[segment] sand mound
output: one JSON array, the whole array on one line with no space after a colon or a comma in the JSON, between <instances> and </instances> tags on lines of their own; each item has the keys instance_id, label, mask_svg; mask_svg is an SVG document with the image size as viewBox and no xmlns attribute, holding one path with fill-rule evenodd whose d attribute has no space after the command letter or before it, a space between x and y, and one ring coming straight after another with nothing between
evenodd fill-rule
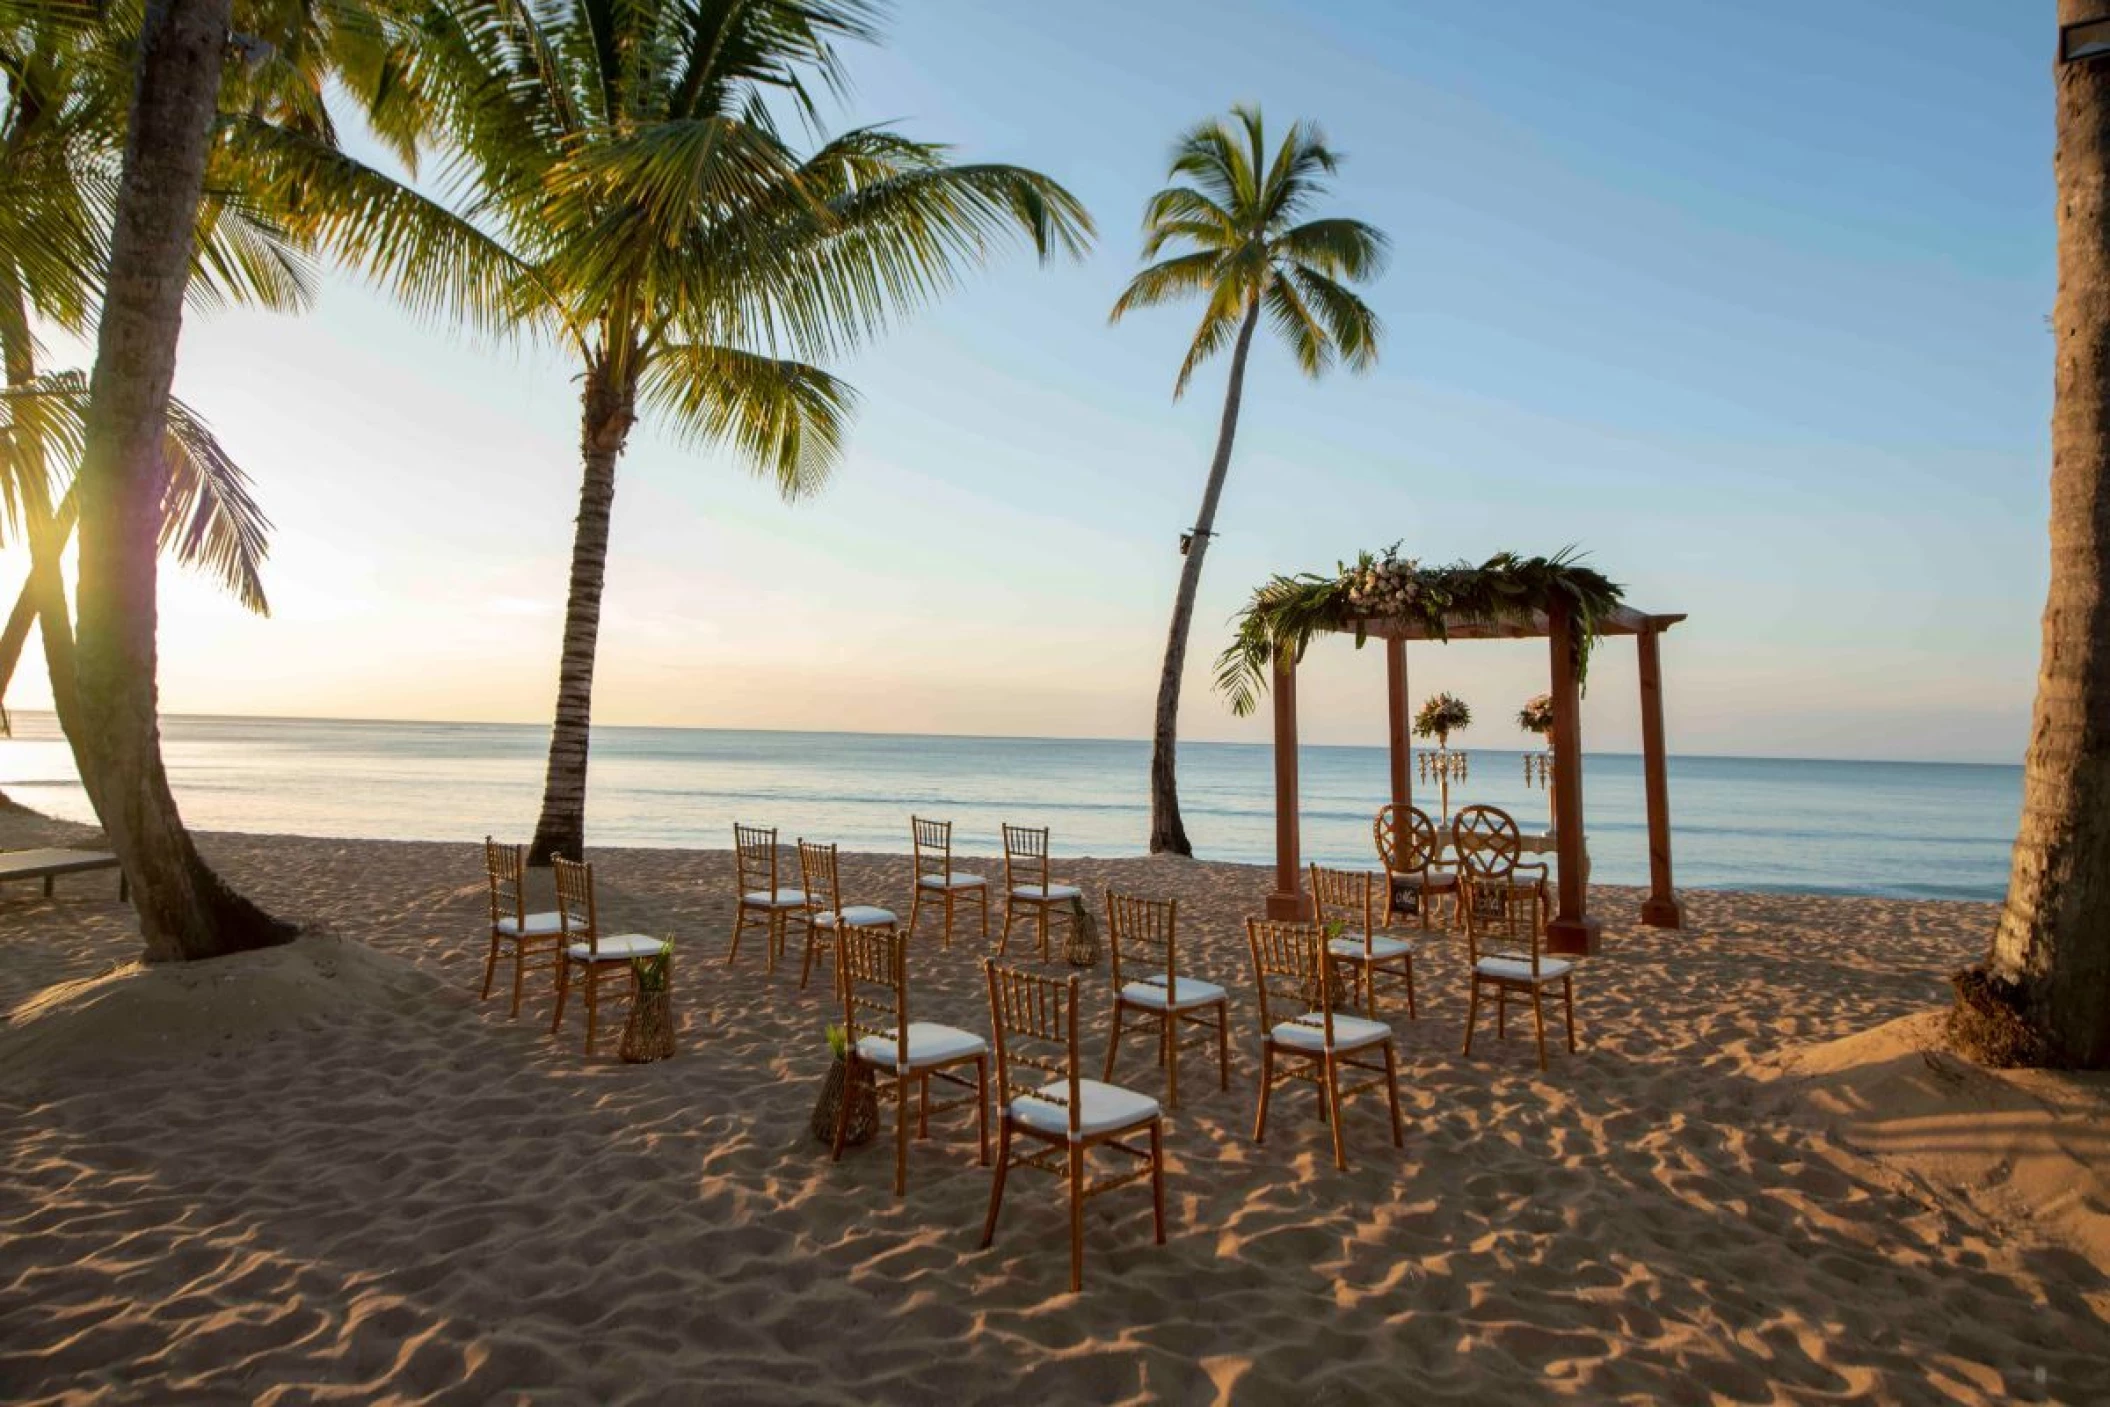
<instances>
[{"instance_id":1,"label":"sand mound","mask_svg":"<svg viewBox=\"0 0 2110 1407\"><path fill-rule=\"evenodd\" d=\"M1794 1097L1842 1140L1940 1193L1960 1197L2000 1225L2032 1227L2044 1239L2077 1252L2110 1274L2110 1075L1988 1069L1957 1056L1942 1045L1943 1010L1898 1019L1867 1031L1788 1054L1781 1062L1780 1075L1798 1082Z\"/></svg>"},{"instance_id":2,"label":"sand mound","mask_svg":"<svg viewBox=\"0 0 2110 1407\"><path fill-rule=\"evenodd\" d=\"M135 961L99 975L50 986L16 1005L0 1030L0 1078L29 1082L50 1074L149 1063L170 1064L231 1055L292 1032L399 1008L405 1000L434 999L441 985L407 961L329 934L310 934L276 948L199 963L147 965Z\"/></svg>"}]
</instances>

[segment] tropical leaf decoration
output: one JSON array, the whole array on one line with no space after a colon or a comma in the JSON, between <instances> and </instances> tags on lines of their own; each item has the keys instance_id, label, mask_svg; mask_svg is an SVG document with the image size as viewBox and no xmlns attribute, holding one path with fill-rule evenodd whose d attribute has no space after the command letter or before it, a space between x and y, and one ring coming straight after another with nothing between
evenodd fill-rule
<instances>
[{"instance_id":1,"label":"tropical leaf decoration","mask_svg":"<svg viewBox=\"0 0 2110 1407\"><path fill-rule=\"evenodd\" d=\"M1313 636L1328 631L1350 632L1361 648L1373 624L1382 621L1412 621L1432 639L1447 640L1453 623L1486 626L1526 622L1558 603L1566 606L1575 636L1579 682L1586 682L1590 653L1601 622L1623 601L1623 587L1582 562L1573 546L1548 557L1502 552L1477 565L1464 561L1432 567L1399 557L1397 544L1381 553L1362 552L1353 564L1339 564L1332 577L1309 573L1276 576L1256 589L1235 622L1235 636L1216 661L1216 686L1236 716L1249 716L1257 707L1277 656L1300 661Z\"/></svg>"},{"instance_id":2,"label":"tropical leaf decoration","mask_svg":"<svg viewBox=\"0 0 2110 1407\"><path fill-rule=\"evenodd\" d=\"M1463 699L1444 691L1428 698L1415 717L1413 727L1417 736L1437 738L1440 747L1447 747L1451 732L1462 731L1471 725L1472 718L1470 708Z\"/></svg>"},{"instance_id":3,"label":"tropical leaf decoration","mask_svg":"<svg viewBox=\"0 0 2110 1407\"><path fill-rule=\"evenodd\" d=\"M1543 734L1554 727L1554 718L1552 698L1550 694L1540 694L1526 701L1517 714L1517 723L1520 729L1528 733Z\"/></svg>"}]
</instances>

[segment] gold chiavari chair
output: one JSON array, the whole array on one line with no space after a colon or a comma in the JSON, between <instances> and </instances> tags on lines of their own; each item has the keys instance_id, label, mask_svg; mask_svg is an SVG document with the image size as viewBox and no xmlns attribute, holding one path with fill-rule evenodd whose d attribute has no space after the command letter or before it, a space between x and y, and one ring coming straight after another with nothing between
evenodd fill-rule
<instances>
[{"instance_id":1,"label":"gold chiavari chair","mask_svg":"<svg viewBox=\"0 0 2110 1407\"><path fill-rule=\"evenodd\" d=\"M626 992L633 981L631 959L658 955L666 941L643 934L604 935L600 932L592 866L556 858L552 863L559 912L563 922L564 958L558 969L557 1000L551 1027L553 1036L560 1031L570 988L575 980L583 984L586 1015L586 1053L591 1057L598 1027L602 985L610 981L622 983ZM670 958L668 980L671 990L672 966Z\"/></svg>"},{"instance_id":2,"label":"gold chiavari chair","mask_svg":"<svg viewBox=\"0 0 2110 1407\"><path fill-rule=\"evenodd\" d=\"M1010 1166L1031 1166L1063 1177L1068 1188L1072 1293L1082 1289L1083 1207L1087 1199L1147 1178L1151 1182L1156 1244L1165 1244L1162 1113L1155 1098L1082 1076L1078 1032L1079 979L1074 973L1058 978L985 961L996 1053L1001 1114L999 1152L981 1247L992 1244ZM1091 1182L1091 1154L1096 1150L1121 1155L1126 1170ZM1148 1147L1123 1140L1148 1132Z\"/></svg>"},{"instance_id":3,"label":"gold chiavari chair","mask_svg":"<svg viewBox=\"0 0 2110 1407\"><path fill-rule=\"evenodd\" d=\"M851 1089L860 1068L871 1071L881 1092L891 1089L896 1118L895 1196L905 1195L909 1130L908 1098L912 1086L918 1094L917 1138L928 1137L930 1114L967 1106L967 1097L932 1104L931 1080L969 1090L976 1113L980 1165L989 1164L988 1105L988 1041L953 1026L910 1021L904 938L894 926L868 927L845 921L836 931L837 984L843 1004ZM853 1099L845 1091L834 1132L832 1159L841 1159ZM957 1068L971 1063L975 1069L972 1083L957 1074Z\"/></svg>"},{"instance_id":4,"label":"gold chiavari chair","mask_svg":"<svg viewBox=\"0 0 2110 1407\"><path fill-rule=\"evenodd\" d=\"M1403 1130L1397 1086L1397 1064L1391 1029L1383 1023L1334 1011L1334 961L1319 927L1248 919L1247 929L1258 994L1263 1041L1261 1086L1254 1138L1263 1143L1272 1087L1280 1080L1301 1079L1317 1085L1322 1115L1330 1125L1336 1169L1347 1170L1342 1120L1342 1096L1381 1086L1388 1096L1394 1146L1403 1147ZM1364 1081L1344 1087L1339 1081L1342 1069L1365 1073ZM1381 1050L1382 1064L1356 1058ZM1278 1056L1290 1067L1276 1071Z\"/></svg>"},{"instance_id":5,"label":"gold chiavari chair","mask_svg":"<svg viewBox=\"0 0 2110 1407\"><path fill-rule=\"evenodd\" d=\"M1159 1063L1167 1068L1168 1107L1179 1109L1179 1055L1182 1047L1209 1044L1213 1038L1219 1056L1221 1088L1228 1089L1228 998L1224 987L1179 973L1176 941L1177 903L1107 892L1108 942L1115 1000L1104 1078L1111 1082L1124 1029L1124 1012L1134 1012L1137 1022L1130 1031L1156 1034ZM1200 1028L1197 1034L1182 1040L1182 1026Z\"/></svg>"},{"instance_id":6,"label":"gold chiavari chair","mask_svg":"<svg viewBox=\"0 0 2110 1407\"><path fill-rule=\"evenodd\" d=\"M1049 829L1003 825L1006 901L1004 923L998 954L1006 953L1013 926L1020 917L1031 916L1037 923L1041 961L1049 961L1050 916L1059 909L1066 922L1074 923L1075 905L1081 900L1083 891L1078 885L1050 881Z\"/></svg>"},{"instance_id":7,"label":"gold chiavari chair","mask_svg":"<svg viewBox=\"0 0 2110 1407\"><path fill-rule=\"evenodd\" d=\"M1459 884L1458 874L1443 865L1441 841L1428 814L1413 806L1387 805L1378 812L1373 825L1374 842L1389 885L1384 919L1388 926L1396 916L1417 916L1424 931L1431 927L1431 915L1439 898L1450 897L1455 917Z\"/></svg>"},{"instance_id":8,"label":"gold chiavari chair","mask_svg":"<svg viewBox=\"0 0 2110 1407\"><path fill-rule=\"evenodd\" d=\"M527 913L524 847L497 844L489 835L484 842L491 928L482 999L489 999L501 950L510 946L513 962L511 1018L519 1016L526 971L550 969L554 976L561 963L563 924L558 912Z\"/></svg>"},{"instance_id":9,"label":"gold chiavari chair","mask_svg":"<svg viewBox=\"0 0 2110 1407\"><path fill-rule=\"evenodd\" d=\"M784 947L789 927L795 922L810 929L809 897L803 890L779 885L777 830L735 824L738 907L727 960L729 966L736 960L741 934L750 926L761 926L765 932L766 971L772 974Z\"/></svg>"},{"instance_id":10,"label":"gold chiavari chair","mask_svg":"<svg viewBox=\"0 0 2110 1407\"><path fill-rule=\"evenodd\" d=\"M871 905L842 905L837 845L806 842L802 837L797 843L803 889L808 901L807 934L799 987L807 986L817 949L830 948L839 925L851 924L867 928L895 928L899 919L890 909Z\"/></svg>"},{"instance_id":11,"label":"gold chiavari chair","mask_svg":"<svg viewBox=\"0 0 2110 1407\"><path fill-rule=\"evenodd\" d=\"M912 817L912 843L914 855L914 881L908 933L913 937L926 899L936 903L942 900L944 944L948 949L953 932L956 899L963 894L973 894L980 904L981 934L985 939L989 933L988 882L982 876L956 871L952 868L951 823Z\"/></svg>"},{"instance_id":12,"label":"gold chiavari chair","mask_svg":"<svg viewBox=\"0 0 2110 1407\"><path fill-rule=\"evenodd\" d=\"M1315 863L1309 867L1316 921L1323 927L1334 921L1343 922L1345 931L1327 941L1330 955L1353 970L1364 993L1364 1015L1375 1020L1377 984L1381 976L1404 988L1410 1019L1417 1019L1413 963L1415 943L1410 939L1377 931L1388 881L1381 875L1365 871L1331 869Z\"/></svg>"},{"instance_id":13,"label":"gold chiavari chair","mask_svg":"<svg viewBox=\"0 0 2110 1407\"><path fill-rule=\"evenodd\" d=\"M1570 959L1544 955L1545 907L1536 886L1468 876L1466 896L1471 917L1466 928L1472 966L1467 1029L1463 1053L1469 1057L1483 988L1493 988L1497 1004L1497 1039L1506 1038L1506 1001L1511 992L1528 993L1533 1008L1539 1069L1547 1070L1543 1000L1544 989L1558 983L1564 999L1568 1049L1572 1055L1576 1049L1573 979L1575 963Z\"/></svg>"},{"instance_id":14,"label":"gold chiavari chair","mask_svg":"<svg viewBox=\"0 0 2110 1407\"><path fill-rule=\"evenodd\" d=\"M1488 915L1499 921L1506 908L1509 889L1528 890L1542 910L1549 908L1548 867L1542 862L1523 861L1521 832L1512 816L1493 805L1476 804L1463 807L1453 816L1452 843L1461 882L1459 905L1468 931L1475 918L1475 904L1493 904Z\"/></svg>"}]
</instances>

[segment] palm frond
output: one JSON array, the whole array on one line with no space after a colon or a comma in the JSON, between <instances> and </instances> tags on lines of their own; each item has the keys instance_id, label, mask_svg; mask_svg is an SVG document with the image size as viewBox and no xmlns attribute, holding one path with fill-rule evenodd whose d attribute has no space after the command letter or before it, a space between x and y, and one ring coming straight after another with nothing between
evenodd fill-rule
<instances>
[{"instance_id":1,"label":"palm frond","mask_svg":"<svg viewBox=\"0 0 2110 1407\"><path fill-rule=\"evenodd\" d=\"M1216 251L1202 251L1164 260L1137 273L1117 300L1109 315L1109 322L1117 322L1131 309L1156 306L1189 294L1209 291L1214 286L1222 259Z\"/></svg>"},{"instance_id":2,"label":"palm frond","mask_svg":"<svg viewBox=\"0 0 2110 1407\"><path fill-rule=\"evenodd\" d=\"M1377 278L1383 271L1389 255L1389 239L1382 231L1362 221L1344 218L1330 218L1305 222L1281 231L1272 242L1279 256L1303 265L1331 279L1361 282Z\"/></svg>"},{"instance_id":3,"label":"palm frond","mask_svg":"<svg viewBox=\"0 0 2110 1407\"><path fill-rule=\"evenodd\" d=\"M820 491L840 459L843 435L855 403L855 391L846 383L813 366L725 347L678 344L661 349L639 389L646 406L667 414L677 431L691 439L729 445L761 472L771 475L785 500L797 500Z\"/></svg>"}]
</instances>

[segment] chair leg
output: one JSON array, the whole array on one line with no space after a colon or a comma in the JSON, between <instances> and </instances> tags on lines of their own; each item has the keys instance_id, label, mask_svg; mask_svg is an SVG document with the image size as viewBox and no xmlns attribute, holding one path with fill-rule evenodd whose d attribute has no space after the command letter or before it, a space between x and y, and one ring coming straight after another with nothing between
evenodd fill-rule
<instances>
[{"instance_id":1,"label":"chair leg","mask_svg":"<svg viewBox=\"0 0 2110 1407\"><path fill-rule=\"evenodd\" d=\"M990 1156L988 1118L988 1064L986 1056L978 1056L975 1061L977 1084L977 1126L979 1147L978 1162L980 1166L988 1167Z\"/></svg>"},{"instance_id":2,"label":"chair leg","mask_svg":"<svg viewBox=\"0 0 2110 1407\"><path fill-rule=\"evenodd\" d=\"M1003 924L999 937L998 957L1007 955L1008 944L1016 919L1016 900L1007 895Z\"/></svg>"},{"instance_id":3,"label":"chair leg","mask_svg":"<svg viewBox=\"0 0 2110 1407\"><path fill-rule=\"evenodd\" d=\"M918 1131L916 1135L918 1139L927 1139L929 1135L928 1122L930 1110L930 1074L925 1072L919 1081Z\"/></svg>"},{"instance_id":4,"label":"chair leg","mask_svg":"<svg viewBox=\"0 0 2110 1407\"><path fill-rule=\"evenodd\" d=\"M1154 1119L1150 1125L1151 1173L1155 1235L1155 1243L1160 1245L1166 1244L1165 1226L1162 1139L1162 1119Z\"/></svg>"},{"instance_id":5,"label":"chair leg","mask_svg":"<svg viewBox=\"0 0 2110 1407\"><path fill-rule=\"evenodd\" d=\"M515 942L513 955L514 961L513 984L510 1020L518 1018L523 995L526 958L526 939Z\"/></svg>"},{"instance_id":6,"label":"chair leg","mask_svg":"<svg viewBox=\"0 0 2110 1407\"><path fill-rule=\"evenodd\" d=\"M739 942L747 922L748 911L744 903L737 908L735 925L731 936L727 960L728 967L736 961Z\"/></svg>"},{"instance_id":7,"label":"chair leg","mask_svg":"<svg viewBox=\"0 0 2110 1407\"><path fill-rule=\"evenodd\" d=\"M895 1192L897 1199L905 1195L908 1142L908 1092L911 1082L907 1075L897 1074L894 1081L896 1096L896 1127Z\"/></svg>"},{"instance_id":8,"label":"chair leg","mask_svg":"<svg viewBox=\"0 0 2110 1407\"><path fill-rule=\"evenodd\" d=\"M923 903L923 886L918 882L913 886L911 910L907 931L907 935L911 940L915 937L921 908Z\"/></svg>"},{"instance_id":9,"label":"chair leg","mask_svg":"<svg viewBox=\"0 0 2110 1407\"><path fill-rule=\"evenodd\" d=\"M1263 1042L1262 1068L1255 1129L1253 1137L1256 1144L1264 1143L1265 1127L1273 1082L1273 1059L1274 1053L1272 1043Z\"/></svg>"},{"instance_id":10,"label":"chair leg","mask_svg":"<svg viewBox=\"0 0 2110 1407\"><path fill-rule=\"evenodd\" d=\"M1228 1002L1224 1001L1217 1004L1216 1011L1216 1033L1218 1038L1220 1071L1220 1089L1228 1092Z\"/></svg>"},{"instance_id":11,"label":"chair leg","mask_svg":"<svg viewBox=\"0 0 2110 1407\"><path fill-rule=\"evenodd\" d=\"M985 1250L991 1245L997 1224L1008 1172L1012 1131L1011 1120L1007 1111L1000 1121L998 1156L992 1184L991 1197L980 1247Z\"/></svg>"},{"instance_id":12,"label":"chair leg","mask_svg":"<svg viewBox=\"0 0 2110 1407\"><path fill-rule=\"evenodd\" d=\"M585 994L586 1016L586 1031L585 1052L588 1057L593 1056L597 1027L599 988L599 964L587 969Z\"/></svg>"},{"instance_id":13,"label":"chair leg","mask_svg":"<svg viewBox=\"0 0 2110 1407\"><path fill-rule=\"evenodd\" d=\"M1533 983L1531 992L1539 1067L1543 1073L1548 1067L1545 1046L1544 1017L1541 984Z\"/></svg>"},{"instance_id":14,"label":"chair leg","mask_svg":"<svg viewBox=\"0 0 2110 1407\"><path fill-rule=\"evenodd\" d=\"M1497 984L1497 1006L1498 1040L1506 1040L1506 997L1509 990L1507 986Z\"/></svg>"},{"instance_id":15,"label":"chair leg","mask_svg":"<svg viewBox=\"0 0 2110 1407\"><path fill-rule=\"evenodd\" d=\"M1070 1288L1073 1293L1080 1292L1082 1280L1084 1151L1082 1145L1073 1141L1068 1144L1068 1169L1071 1267Z\"/></svg>"},{"instance_id":16,"label":"chair leg","mask_svg":"<svg viewBox=\"0 0 2110 1407\"><path fill-rule=\"evenodd\" d=\"M1345 1151L1341 1101L1338 1085L1338 1063L1330 1051L1323 1058L1325 1081L1323 1097L1328 1108L1337 1170L1345 1172L1348 1167Z\"/></svg>"},{"instance_id":17,"label":"chair leg","mask_svg":"<svg viewBox=\"0 0 2110 1407\"><path fill-rule=\"evenodd\" d=\"M1107 1049L1107 1054L1102 1081L1112 1083L1119 1042L1122 1032L1123 1004L1117 996L1114 1007L1112 1028Z\"/></svg>"},{"instance_id":18,"label":"chair leg","mask_svg":"<svg viewBox=\"0 0 2110 1407\"><path fill-rule=\"evenodd\" d=\"M1397 1081L1397 1058L1393 1041L1387 1040L1384 1044L1387 1089L1394 1144L1396 1148L1403 1148L1403 1125Z\"/></svg>"},{"instance_id":19,"label":"chair leg","mask_svg":"<svg viewBox=\"0 0 2110 1407\"><path fill-rule=\"evenodd\" d=\"M553 1036L560 1032L569 988L569 973L571 965L569 957L560 953L558 971L557 992L555 1006L550 1031Z\"/></svg>"},{"instance_id":20,"label":"chair leg","mask_svg":"<svg viewBox=\"0 0 2110 1407\"><path fill-rule=\"evenodd\" d=\"M500 949L500 937L494 928L491 935L481 1000L488 1000L493 982Z\"/></svg>"},{"instance_id":21,"label":"chair leg","mask_svg":"<svg viewBox=\"0 0 2110 1407\"><path fill-rule=\"evenodd\" d=\"M1572 977L1572 972L1564 976L1564 994L1568 1047L1570 1054L1577 1052Z\"/></svg>"},{"instance_id":22,"label":"chair leg","mask_svg":"<svg viewBox=\"0 0 2110 1407\"><path fill-rule=\"evenodd\" d=\"M1470 980L1468 1017L1463 1050L1463 1055L1469 1057L1471 1053L1474 1030L1480 998L1480 984L1476 976Z\"/></svg>"},{"instance_id":23,"label":"chair leg","mask_svg":"<svg viewBox=\"0 0 2110 1407\"><path fill-rule=\"evenodd\" d=\"M1036 905L1038 934L1040 951L1040 961L1045 964L1049 961L1050 921L1050 905L1042 903Z\"/></svg>"},{"instance_id":24,"label":"chair leg","mask_svg":"<svg viewBox=\"0 0 2110 1407\"><path fill-rule=\"evenodd\" d=\"M989 935L989 893L988 888L985 884L978 887L977 891L980 907L981 929L981 937L986 940Z\"/></svg>"},{"instance_id":25,"label":"chair leg","mask_svg":"<svg viewBox=\"0 0 2110 1407\"><path fill-rule=\"evenodd\" d=\"M1410 1020L1418 1020L1418 1012L1416 1004L1416 996L1412 954L1408 954L1405 961L1404 971Z\"/></svg>"},{"instance_id":26,"label":"chair leg","mask_svg":"<svg viewBox=\"0 0 2110 1407\"><path fill-rule=\"evenodd\" d=\"M954 891L949 887L945 890L944 903L944 916L942 940L944 948L949 949L954 923L955 897Z\"/></svg>"},{"instance_id":27,"label":"chair leg","mask_svg":"<svg viewBox=\"0 0 2110 1407\"><path fill-rule=\"evenodd\" d=\"M1161 1018L1162 1033L1161 1038L1168 1079L1168 1103L1170 1108L1177 1110L1179 1106L1178 1060L1179 1056L1179 1017L1176 1011L1168 1009Z\"/></svg>"}]
</instances>

